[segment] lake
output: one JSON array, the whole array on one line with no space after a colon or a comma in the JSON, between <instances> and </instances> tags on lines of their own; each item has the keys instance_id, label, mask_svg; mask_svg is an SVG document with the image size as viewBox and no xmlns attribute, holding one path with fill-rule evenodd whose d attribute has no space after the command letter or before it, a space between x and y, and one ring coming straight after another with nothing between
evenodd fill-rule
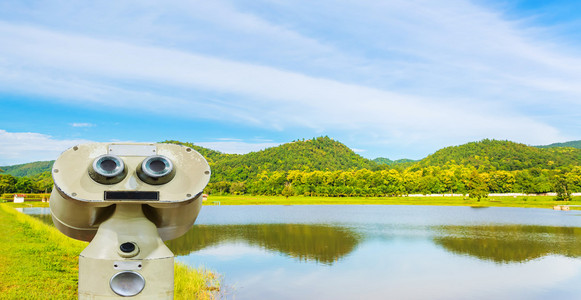
<instances>
[{"instance_id":1,"label":"lake","mask_svg":"<svg viewBox=\"0 0 581 300\"><path fill-rule=\"evenodd\" d=\"M286 206L266 206L204 206L193 229L182 237L166 243L176 255L176 260L194 267L201 266L222 274L223 299L581 299L581 212L526 208L483 208L428 206L324 205ZM28 214L46 214L43 210L24 209Z\"/></svg>"}]
</instances>

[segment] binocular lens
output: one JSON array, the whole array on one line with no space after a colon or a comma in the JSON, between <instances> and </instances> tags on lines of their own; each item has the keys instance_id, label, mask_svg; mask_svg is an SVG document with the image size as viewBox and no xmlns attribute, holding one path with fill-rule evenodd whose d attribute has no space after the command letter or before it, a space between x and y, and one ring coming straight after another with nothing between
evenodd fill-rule
<instances>
[{"instance_id":1,"label":"binocular lens","mask_svg":"<svg viewBox=\"0 0 581 300\"><path fill-rule=\"evenodd\" d=\"M106 184L112 184L120 182L124 178L126 174L125 166L123 160L116 155L112 155L106 154L98 157L93 161L92 168L90 168L89 173L92 179L99 183Z\"/></svg>"},{"instance_id":2,"label":"binocular lens","mask_svg":"<svg viewBox=\"0 0 581 300\"><path fill-rule=\"evenodd\" d=\"M104 155L99 157L94 161L93 165L93 169L99 174L106 177L114 177L122 173L124 169L124 163L119 157L111 155Z\"/></svg>"},{"instance_id":3,"label":"binocular lens","mask_svg":"<svg viewBox=\"0 0 581 300\"><path fill-rule=\"evenodd\" d=\"M157 185L164 184L172 180L175 175L175 171L171 160L164 156L158 155L154 155L146 158L139 167L137 171L138 177L143 181L150 184Z\"/></svg>"},{"instance_id":4,"label":"binocular lens","mask_svg":"<svg viewBox=\"0 0 581 300\"><path fill-rule=\"evenodd\" d=\"M173 165L171 161L167 158L163 156L151 156L145 159L142 164L142 170L150 177L157 178L165 176L170 173L173 169Z\"/></svg>"}]
</instances>

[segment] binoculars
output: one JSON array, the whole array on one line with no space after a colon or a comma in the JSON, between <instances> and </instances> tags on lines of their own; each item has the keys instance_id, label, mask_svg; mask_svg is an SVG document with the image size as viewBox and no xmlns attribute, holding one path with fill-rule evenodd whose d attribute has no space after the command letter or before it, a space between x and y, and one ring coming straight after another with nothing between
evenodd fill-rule
<instances>
[{"instance_id":1,"label":"binoculars","mask_svg":"<svg viewBox=\"0 0 581 300\"><path fill-rule=\"evenodd\" d=\"M173 299L173 254L162 241L180 237L192 227L201 209L203 190L209 181L211 172L207 161L193 148L172 144L132 143L89 143L75 146L63 152L53 165L52 173L54 185L50 200L50 206L53 222L60 231L71 238L91 242L79 257L79 299L108 299L118 297L130 297L158 299Z\"/></svg>"}]
</instances>

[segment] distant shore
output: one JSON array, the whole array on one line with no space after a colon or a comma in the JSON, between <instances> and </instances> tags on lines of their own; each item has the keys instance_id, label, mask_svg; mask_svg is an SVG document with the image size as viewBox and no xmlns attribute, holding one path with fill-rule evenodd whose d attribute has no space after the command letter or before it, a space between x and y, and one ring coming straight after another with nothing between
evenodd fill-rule
<instances>
[{"instance_id":1,"label":"distant shore","mask_svg":"<svg viewBox=\"0 0 581 300\"><path fill-rule=\"evenodd\" d=\"M554 206L567 205L573 210L581 210L581 208L574 205L581 205L581 197L574 196L572 201L555 201L555 196L551 195L528 195L524 196L520 195L501 196L492 194L487 198L483 198L479 201L475 199L460 195L449 195L421 195L390 197L346 197L292 196L287 198L283 196L264 196L242 195L209 195L207 199L202 203L205 205L419 205L452 206L495 207L519 207L542 208L553 209ZM13 207L49 207L49 202L33 201L26 201L23 203L6 203Z\"/></svg>"},{"instance_id":2,"label":"distant shore","mask_svg":"<svg viewBox=\"0 0 581 300\"><path fill-rule=\"evenodd\" d=\"M463 196L428 196L384 197L316 197L292 196L287 198L283 196L261 196L239 195L218 196L210 195L203 205L425 205L448 206L498 207L520 207L543 208L551 209L555 206L560 205L581 205L581 197L573 197L573 201L555 201L555 196L490 196L479 201L475 199ZM571 209L581 209L581 207L572 206Z\"/></svg>"}]
</instances>

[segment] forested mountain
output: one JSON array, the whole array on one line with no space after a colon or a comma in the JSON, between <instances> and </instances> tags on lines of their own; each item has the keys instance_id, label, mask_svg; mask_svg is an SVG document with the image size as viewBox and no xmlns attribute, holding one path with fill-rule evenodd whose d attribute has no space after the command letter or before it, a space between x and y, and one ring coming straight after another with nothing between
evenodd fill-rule
<instances>
[{"instance_id":1,"label":"forested mountain","mask_svg":"<svg viewBox=\"0 0 581 300\"><path fill-rule=\"evenodd\" d=\"M478 169L489 170L504 170L508 171L529 169L532 168L549 169L549 170L581 165L581 149L567 148L540 148L514 142L484 139L483 141L469 143L458 146L453 146L441 149L420 161L419 166L438 166L455 165L473 166Z\"/></svg>"},{"instance_id":2,"label":"forested mountain","mask_svg":"<svg viewBox=\"0 0 581 300\"><path fill-rule=\"evenodd\" d=\"M557 192L562 199L570 198L570 192L581 192L581 149L569 147L541 148L507 141L485 140L444 148L419 161L403 160L392 161L385 158L369 160L358 155L343 144L328 137L319 137L308 140L300 140L244 155L226 154L191 144L174 141L164 141L192 147L207 159L212 169L212 178L205 192L214 194L298 195L313 196L375 196L444 193L483 195L489 193L534 193ZM53 161L1 167L7 172L0 174L0 193L49 191L52 184L50 171Z\"/></svg>"},{"instance_id":3,"label":"forested mountain","mask_svg":"<svg viewBox=\"0 0 581 300\"><path fill-rule=\"evenodd\" d=\"M214 157L211 164L213 181L244 181L264 171L288 171L292 170L311 171L328 171L362 169L374 169L377 164L357 154L343 144L328 137L319 137L308 140L299 140L243 155L221 154Z\"/></svg>"},{"instance_id":4,"label":"forested mountain","mask_svg":"<svg viewBox=\"0 0 581 300\"><path fill-rule=\"evenodd\" d=\"M394 161L387 158L379 157L372 160L372 161L379 165L387 165L391 166L396 165L401 165L406 164L404 165L409 165L417 161L409 159L399 159Z\"/></svg>"},{"instance_id":5,"label":"forested mountain","mask_svg":"<svg viewBox=\"0 0 581 300\"><path fill-rule=\"evenodd\" d=\"M570 141L562 143L555 143L547 145L536 146L536 147L541 148L550 148L565 147L569 147L574 148L581 149L581 140L576 140L578 141Z\"/></svg>"},{"instance_id":6,"label":"forested mountain","mask_svg":"<svg viewBox=\"0 0 581 300\"><path fill-rule=\"evenodd\" d=\"M17 177L25 177L23 176L31 177L37 175L46 171L50 171L55 160L51 161L41 161L23 164L8 166L4 166L0 167L0 169L4 170L3 174L8 174Z\"/></svg>"},{"instance_id":7,"label":"forested mountain","mask_svg":"<svg viewBox=\"0 0 581 300\"><path fill-rule=\"evenodd\" d=\"M443 148L419 161L403 159L393 161L382 157L371 160L361 157L343 144L328 137L320 137L308 140L300 140L263 150L242 155L224 153L195 145L191 143L168 140L163 142L178 144L191 147L204 156L209 163L217 180L243 180L262 171L287 171L291 170L316 171L327 171L365 169L377 169L380 165L390 166L401 165L408 167L415 164L420 167L435 166L441 167L452 164L471 166L488 170L520 170L532 168L551 169L581 165L581 149L571 149L577 143L581 148L581 141L577 141L534 147L514 142L485 139L481 141ZM31 163L0 167L7 174L19 177L32 177L50 170L54 161L42 161Z\"/></svg>"},{"instance_id":8,"label":"forested mountain","mask_svg":"<svg viewBox=\"0 0 581 300\"><path fill-rule=\"evenodd\" d=\"M167 143L181 145L189 147L195 150L201 154L208 162L211 167L217 162L215 161L219 161L229 156L235 156L235 154L227 154L214 150L195 145L193 143L176 141L174 140L167 140L162 142L163 143Z\"/></svg>"}]
</instances>

